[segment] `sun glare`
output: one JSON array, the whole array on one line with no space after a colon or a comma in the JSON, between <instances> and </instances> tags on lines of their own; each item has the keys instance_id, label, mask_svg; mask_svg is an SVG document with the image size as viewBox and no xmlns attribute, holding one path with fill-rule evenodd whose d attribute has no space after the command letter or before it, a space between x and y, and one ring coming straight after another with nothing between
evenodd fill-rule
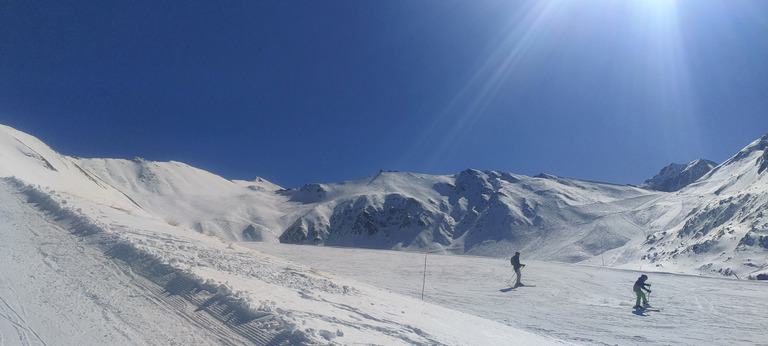
<instances>
[{"instance_id":1,"label":"sun glare","mask_svg":"<svg viewBox=\"0 0 768 346\"><path fill-rule=\"evenodd\" d=\"M633 47L629 47L631 55L643 59L636 66L644 67L635 71L628 71L630 77L642 81L641 86L647 98L648 109L647 120L657 121L665 136L666 149L671 152L674 147L682 145L680 141L685 140L689 147L691 142L697 147L701 147L701 137L698 124L696 103L692 88L687 56L685 50L685 43L681 32L676 1L666 0L653 0L649 1L638 1L633 8L631 27L632 36L637 44ZM686 136L680 136L680 130L686 130Z\"/></svg>"},{"instance_id":2,"label":"sun glare","mask_svg":"<svg viewBox=\"0 0 768 346\"><path fill-rule=\"evenodd\" d=\"M517 70L520 63L529 56L529 50L538 42L545 31L555 23L558 13L563 6L561 1L536 1L529 4L525 10L515 12L496 38L492 46L487 49L486 58L478 64L476 70L461 90L435 119L432 127L428 129L416 147L430 146L434 154L430 156L426 165L430 168L438 166L440 161L450 159L451 152L465 140L477 122L481 120L491 104L499 95L500 91L512 74ZM431 142L427 143L425 139L440 137L439 143ZM449 128L445 128L445 124L452 124ZM437 136L437 131L443 134Z\"/></svg>"},{"instance_id":3,"label":"sun glare","mask_svg":"<svg viewBox=\"0 0 768 346\"><path fill-rule=\"evenodd\" d=\"M449 159L452 152L473 133L473 128L502 100L515 97L514 93L526 93L526 83L554 80L563 85L591 80L609 81L612 85L596 85L615 97L609 100L617 111L609 116L617 123L657 124L663 133L659 148L671 151L685 142L687 147L701 147L701 138L696 116L697 107L691 86L684 41L681 33L676 0L606 1L579 2L554 0L528 2L510 11L508 21L485 51L484 58L477 63L475 70L459 92L434 120L434 125L427 131L443 135L427 135L422 138L441 138L439 142L417 143L430 146L432 166L443 160ZM547 102L561 102L560 90L549 90ZM523 112L536 110L515 109L509 111L511 117L524 116Z\"/></svg>"}]
</instances>

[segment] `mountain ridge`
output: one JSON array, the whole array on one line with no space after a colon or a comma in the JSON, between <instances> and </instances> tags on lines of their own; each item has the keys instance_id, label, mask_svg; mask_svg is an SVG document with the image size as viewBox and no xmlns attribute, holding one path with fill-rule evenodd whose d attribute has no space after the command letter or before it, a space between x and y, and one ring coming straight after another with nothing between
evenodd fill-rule
<instances>
[{"instance_id":1,"label":"mountain ridge","mask_svg":"<svg viewBox=\"0 0 768 346\"><path fill-rule=\"evenodd\" d=\"M654 190L670 192L677 191L689 185L697 180L716 167L718 164L713 161L702 159L698 159L686 164L681 164L673 163L661 170L658 174L644 182L640 187Z\"/></svg>"}]
</instances>

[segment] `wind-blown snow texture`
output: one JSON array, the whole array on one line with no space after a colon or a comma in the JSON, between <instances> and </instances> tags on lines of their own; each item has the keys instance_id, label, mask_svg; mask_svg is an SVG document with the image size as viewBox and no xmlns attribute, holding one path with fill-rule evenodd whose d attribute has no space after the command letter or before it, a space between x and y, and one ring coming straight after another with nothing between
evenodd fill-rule
<instances>
[{"instance_id":1,"label":"wind-blown snow texture","mask_svg":"<svg viewBox=\"0 0 768 346\"><path fill-rule=\"evenodd\" d=\"M516 249L554 271L562 270L553 261L589 264L627 269L749 277L768 272L768 187L768 135L756 141L691 184L671 193L634 187L566 179L543 174L535 177L470 170L446 177L386 171L357 181L309 185L289 191L264 180L230 181L179 162L150 162L145 160L87 159L63 156L34 137L0 125L0 225L4 258L0 263L0 340L4 344L248 344L508 344L510 340L532 344L568 342L587 343L640 342L628 330L617 330L619 337L580 326L559 330L531 315L521 321L503 315L497 302L483 302L453 293L423 302L413 299L419 295L396 288L420 280L388 273L391 285L342 278L245 248L240 241L261 241L260 246L280 247L279 242L450 253L506 257ZM750 287L746 299L754 299L756 309L710 310L731 322L746 318L765 326L765 285L748 286L735 280L727 290ZM749 329L738 337L721 339L739 343L760 343L759 333ZM577 323L566 316L576 311L549 314L547 320ZM590 281L576 277L557 281L574 288ZM443 275L459 280L480 280L457 270ZM625 298L626 292L608 292L607 302ZM696 344L696 337L677 336L673 342ZM491 269L487 281L500 283L498 269ZM717 290L717 285L698 281L690 283ZM378 267L368 264L360 272L374 273ZM605 279L622 276L621 271L609 271ZM458 256L458 266L473 257ZM595 270L574 266L576 272ZM665 342L658 332L652 340Z\"/></svg>"}]
</instances>

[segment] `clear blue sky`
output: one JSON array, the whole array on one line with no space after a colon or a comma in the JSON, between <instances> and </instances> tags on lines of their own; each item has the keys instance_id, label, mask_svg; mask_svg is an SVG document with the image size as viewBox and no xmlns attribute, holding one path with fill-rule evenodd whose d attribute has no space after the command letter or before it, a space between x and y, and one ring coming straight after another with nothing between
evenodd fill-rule
<instances>
[{"instance_id":1,"label":"clear blue sky","mask_svg":"<svg viewBox=\"0 0 768 346\"><path fill-rule=\"evenodd\" d=\"M418 0L360 1L49 1L7 0L0 2L0 122L36 136L64 154L76 156L181 161L231 179L250 179L259 176L288 188L310 183L339 182L390 170L449 175L468 168L534 175L543 172L560 176L624 184L640 184L671 162L684 163L703 157L720 163L768 131L768 1L723 0L551 1Z\"/></svg>"}]
</instances>

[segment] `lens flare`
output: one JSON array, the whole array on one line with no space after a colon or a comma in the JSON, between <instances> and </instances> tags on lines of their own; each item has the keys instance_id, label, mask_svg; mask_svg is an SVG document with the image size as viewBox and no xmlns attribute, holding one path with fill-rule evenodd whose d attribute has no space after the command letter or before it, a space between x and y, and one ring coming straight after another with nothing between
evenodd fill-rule
<instances>
[{"instance_id":1,"label":"lens flare","mask_svg":"<svg viewBox=\"0 0 768 346\"><path fill-rule=\"evenodd\" d=\"M498 112L497 107L509 107L509 102L501 102L527 92L527 86L545 80L554 85L584 84L596 90L582 91L589 99L581 103L608 103L612 112L603 114L584 108L572 110L565 108L559 117L577 116L586 121L621 124L621 130L634 131L634 138L643 138L642 132L653 126L663 134L656 148L672 152L683 145L695 151L702 141L696 116L697 108L689 74L684 42L677 11L677 2L669 0L621 1L538 1L515 5L506 24L498 30L498 35L460 91L435 118L416 147L429 147L428 169L441 166L440 162L451 159L457 148L472 140L478 123L485 121L489 113ZM564 95L564 90L547 90L546 99L528 103L528 107L549 102L572 102L581 95ZM509 109L509 124L531 113L536 113L536 108Z\"/></svg>"}]
</instances>

